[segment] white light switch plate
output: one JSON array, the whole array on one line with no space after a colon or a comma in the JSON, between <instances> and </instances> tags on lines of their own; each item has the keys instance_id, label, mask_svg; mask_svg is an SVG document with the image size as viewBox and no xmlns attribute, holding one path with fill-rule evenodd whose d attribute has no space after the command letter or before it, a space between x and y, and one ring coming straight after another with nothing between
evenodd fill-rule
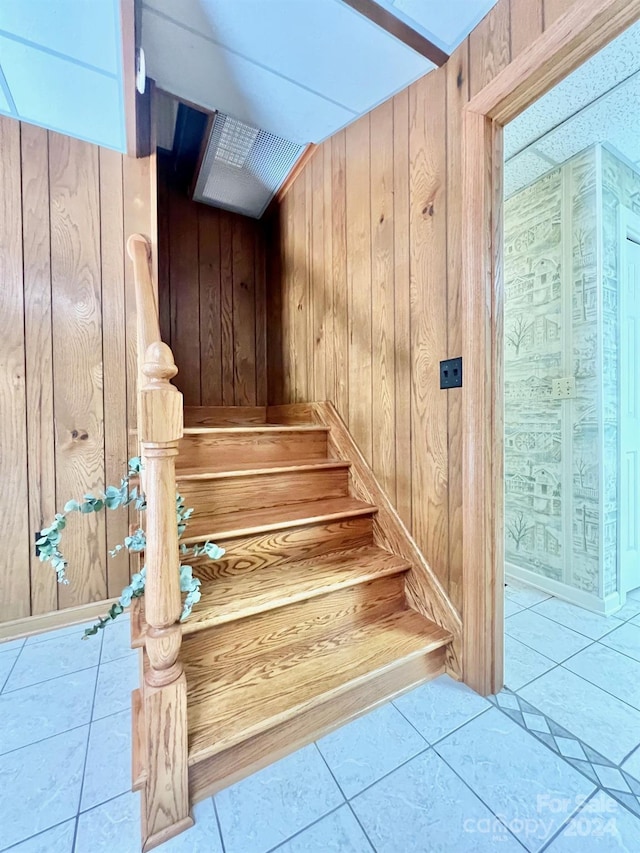
<instances>
[{"instance_id":1,"label":"white light switch plate","mask_svg":"<svg viewBox=\"0 0 640 853\"><path fill-rule=\"evenodd\" d=\"M576 395L576 391L575 376L569 376L552 380L552 388L551 397L555 399L565 399L574 398Z\"/></svg>"}]
</instances>

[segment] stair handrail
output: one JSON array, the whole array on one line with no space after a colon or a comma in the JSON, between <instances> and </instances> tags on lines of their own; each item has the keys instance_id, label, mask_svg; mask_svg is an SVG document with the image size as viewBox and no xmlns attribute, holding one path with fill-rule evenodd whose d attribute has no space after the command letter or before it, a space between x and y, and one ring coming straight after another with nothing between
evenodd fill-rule
<instances>
[{"instance_id":1,"label":"stair handrail","mask_svg":"<svg viewBox=\"0 0 640 853\"><path fill-rule=\"evenodd\" d=\"M178 372L170 347L161 340L158 308L151 267L151 245L143 235L133 233L127 241L127 252L133 263L135 285L138 364L137 423L146 507L145 518L146 548L145 618L148 626L144 643L148 664L144 669L142 696L146 749L146 776L142 801L143 849L148 849L190 825L188 790L186 680L179 654L182 641L179 544L177 524L175 459L183 432L183 396L170 381Z\"/></svg>"}]
</instances>

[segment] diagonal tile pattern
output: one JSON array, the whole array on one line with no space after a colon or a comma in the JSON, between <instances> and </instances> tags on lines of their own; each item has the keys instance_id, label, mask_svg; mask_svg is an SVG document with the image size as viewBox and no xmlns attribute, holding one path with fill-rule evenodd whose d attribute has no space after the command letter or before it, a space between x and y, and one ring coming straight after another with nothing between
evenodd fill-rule
<instances>
[{"instance_id":1,"label":"diagonal tile pattern","mask_svg":"<svg viewBox=\"0 0 640 853\"><path fill-rule=\"evenodd\" d=\"M640 705L636 688L640 599L629 596L632 606L605 620L521 585L510 590L511 611L505 645L505 690L487 700L446 675L415 689L195 806L196 826L157 848L162 853L474 853L529 851L559 853L640 851ZM74 650L82 629L69 629L0 645L0 827L0 851L30 853L140 853L139 795L130 793L130 726L129 691L138 684L138 655L129 649L127 619Z\"/></svg>"}]
</instances>

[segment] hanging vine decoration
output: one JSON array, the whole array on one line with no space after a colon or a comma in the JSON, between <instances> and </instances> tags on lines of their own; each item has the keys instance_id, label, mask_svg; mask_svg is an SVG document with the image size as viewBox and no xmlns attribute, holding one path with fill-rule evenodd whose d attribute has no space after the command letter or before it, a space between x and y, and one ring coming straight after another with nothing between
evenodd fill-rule
<instances>
[{"instance_id":1,"label":"hanging vine decoration","mask_svg":"<svg viewBox=\"0 0 640 853\"><path fill-rule=\"evenodd\" d=\"M130 488L131 478L138 478L142 467L140 457L129 459L126 476L122 478L120 486L107 486L100 495L85 494L82 501L70 500L65 504L63 512L56 513L53 523L41 530L36 541L40 561L49 563L56 573L58 584L69 584L66 572L68 564L60 549L62 534L69 516L75 513L86 515L104 510L114 510L127 508L132 505L142 513L146 508L145 498L137 486ZM212 560L220 559L226 551L208 540L202 545L187 546L184 542L180 544L180 591L185 594L180 621L184 621L191 614L193 607L201 598L201 581L193 575L192 566L182 563L183 558L206 556ZM117 602L112 605L107 614L84 632L83 639L96 634L110 622L116 619L133 601L144 594L146 579L146 566L132 576L130 584L123 589ZM139 528L108 552L112 558L124 550L133 553L143 552L146 547L146 537L143 529ZM179 538L183 536L194 508L186 508L182 495L176 493L176 520Z\"/></svg>"}]
</instances>

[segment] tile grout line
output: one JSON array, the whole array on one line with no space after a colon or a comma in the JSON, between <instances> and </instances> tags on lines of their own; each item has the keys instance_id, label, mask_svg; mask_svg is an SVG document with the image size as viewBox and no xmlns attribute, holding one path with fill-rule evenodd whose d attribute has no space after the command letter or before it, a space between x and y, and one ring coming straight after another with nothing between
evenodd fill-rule
<instances>
[{"instance_id":1,"label":"tile grout line","mask_svg":"<svg viewBox=\"0 0 640 853\"><path fill-rule=\"evenodd\" d=\"M77 805L76 818L76 822L72 847L72 851L75 851L77 836L79 825L79 816L81 812L82 798L84 790L85 779L89 750L90 738L94 720L93 717L95 705L95 701L100 673L100 667L102 660L102 654L104 646L104 634L102 634L101 639L97 669L90 714L89 728L87 735L87 741L85 754L80 788Z\"/></svg>"},{"instance_id":2,"label":"tile grout line","mask_svg":"<svg viewBox=\"0 0 640 853\"><path fill-rule=\"evenodd\" d=\"M586 778L599 789L616 801L635 817L640 819L640 811L636 813L625 803L618 798L617 793L627 794L623 791L619 792L615 789L607 786L602 783L598 774L584 749L585 745L592 752L600 756L622 774L626 774L640 785L640 780L635 779L635 777L622 768L621 764L617 764L613 761L600 753L588 744L533 705L527 700L512 691L508 695L512 695L523 701L532 708L535 713L543 718L547 723L552 722L554 726L564 731L581 746L587 762L591 767L597 780L596 782L582 769L573 765L563 753L558 749L557 753L544 739L537 736L539 733L534 730L530 729L509 715L506 711L498 702L496 697L495 706L507 717L533 736L537 741L541 743L551 752L562 759L567 764ZM530 712L524 712L518 705L518 712L522 715ZM640 798L631 790L629 795ZM549 732L554 742L557 736ZM602 767L609 767L603 764ZM544 732L541 734L548 734Z\"/></svg>"},{"instance_id":3,"label":"tile grout line","mask_svg":"<svg viewBox=\"0 0 640 853\"><path fill-rule=\"evenodd\" d=\"M226 847L219 816L215 795L214 794L211 798L213 805L214 813L218 830L221 845L222 849L222 853L226 853Z\"/></svg>"},{"instance_id":4,"label":"tile grout line","mask_svg":"<svg viewBox=\"0 0 640 853\"><path fill-rule=\"evenodd\" d=\"M544 853L550 846L565 830L571 821L577 818L586 808L589 802L601 793L606 793L602 787L598 786L593 792L580 806L571 817L569 821L565 823L550 837L548 841L544 843L537 853Z\"/></svg>"},{"instance_id":5,"label":"tile grout line","mask_svg":"<svg viewBox=\"0 0 640 853\"><path fill-rule=\"evenodd\" d=\"M440 759L463 784L482 804L496 819L499 824L503 826L507 834L515 839L518 844L526 851L526 847L517 837L502 819L471 786L449 763L434 747L434 752Z\"/></svg>"},{"instance_id":6,"label":"tile grout line","mask_svg":"<svg viewBox=\"0 0 640 853\"><path fill-rule=\"evenodd\" d=\"M77 822L77 815L61 821L36 833L5 848L0 848L3 853L10 853L10 851L14 850L27 841L33 840L52 830L64 825L65 824L72 821ZM75 837L75 828L74 830L74 839Z\"/></svg>"},{"instance_id":7,"label":"tile grout line","mask_svg":"<svg viewBox=\"0 0 640 853\"><path fill-rule=\"evenodd\" d=\"M316 749L344 799L344 803L340 807L345 804L353 816L371 847L374 853L377 853L376 847L372 842L368 834L354 810L349 799L342 788L334 774L327 760L318 745L317 741L314 741L314 745ZM421 754L427 750L423 750L417 754ZM353 796L358 796L361 792ZM427 749L430 747L427 743ZM421 736L423 741L425 739Z\"/></svg>"}]
</instances>

